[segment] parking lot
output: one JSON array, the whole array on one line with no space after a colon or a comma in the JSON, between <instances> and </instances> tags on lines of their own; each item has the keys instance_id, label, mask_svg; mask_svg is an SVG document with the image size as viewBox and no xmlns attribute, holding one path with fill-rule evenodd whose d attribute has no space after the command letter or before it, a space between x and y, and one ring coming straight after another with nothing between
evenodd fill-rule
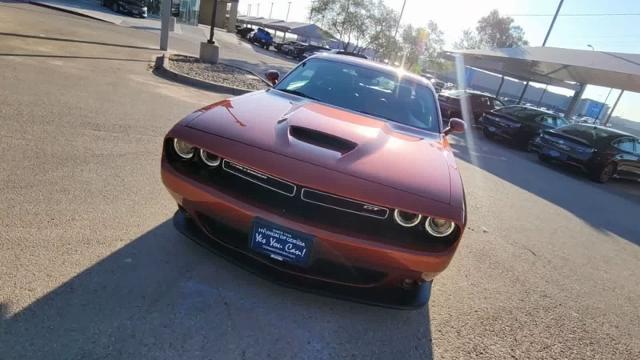
<instances>
[{"instance_id":1,"label":"parking lot","mask_svg":"<svg viewBox=\"0 0 640 360\"><path fill-rule=\"evenodd\" d=\"M451 140L465 184L469 223L453 263L435 280L429 307L414 311L391 310L312 295L272 284L229 263L181 236L170 222L176 207L160 181L159 166L163 136L176 121L195 109L226 97L172 83L154 76L151 69L156 33L109 24L20 3L1 3L0 12L0 164L0 359L86 359L101 358L208 359L447 359L486 358L553 359L640 359L640 225L640 183L616 180L597 185L578 171L539 162L534 155L485 138L473 128Z\"/></svg>"}]
</instances>

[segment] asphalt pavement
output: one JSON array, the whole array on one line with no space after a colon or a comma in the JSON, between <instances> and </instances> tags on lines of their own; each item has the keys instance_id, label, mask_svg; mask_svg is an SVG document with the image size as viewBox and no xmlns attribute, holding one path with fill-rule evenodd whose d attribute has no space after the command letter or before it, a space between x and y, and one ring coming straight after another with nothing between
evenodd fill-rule
<instances>
[{"instance_id":1,"label":"asphalt pavement","mask_svg":"<svg viewBox=\"0 0 640 360\"><path fill-rule=\"evenodd\" d=\"M429 307L414 311L389 310L308 294L269 283L229 263L181 236L170 224L175 205L162 186L158 172L163 134L183 115L225 96L181 86L157 77L150 71L158 34L101 22L26 4L0 2L0 296L0 359L344 359L464 359L468 358L567 359L640 359L640 190L640 184L620 181L604 185L593 183L577 172L539 163L534 156L485 139L473 130L453 140L466 188L469 224L458 252L449 268L435 280Z\"/></svg>"}]
</instances>

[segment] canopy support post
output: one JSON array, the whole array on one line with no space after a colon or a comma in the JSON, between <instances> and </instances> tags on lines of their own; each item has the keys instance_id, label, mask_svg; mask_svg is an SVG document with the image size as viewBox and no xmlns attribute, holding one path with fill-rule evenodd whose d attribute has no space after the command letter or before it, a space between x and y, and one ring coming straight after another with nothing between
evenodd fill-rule
<instances>
[{"instance_id":1,"label":"canopy support post","mask_svg":"<svg viewBox=\"0 0 640 360\"><path fill-rule=\"evenodd\" d=\"M527 90L529 85L529 81L528 80L525 84L521 93L518 100L518 104L520 104L522 101Z\"/></svg>"},{"instance_id":2,"label":"canopy support post","mask_svg":"<svg viewBox=\"0 0 640 360\"><path fill-rule=\"evenodd\" d=\"M569 104L565 113L565 118L569 118L573 115L574 115L576 108L586 88L586 84L579 84L579 89L575 91L573 96Z\"/></svg>"},{"instance_id":3,"label":"canopy support post","mask_svg":"<svg viewBox=\"0 0 640 360\"><path fill-rule=\"evenodd\" d=\"M500 83L496 92L495 97L498 98L501 91L502 87L504 83L504 75L502 75L501 78Z\"/></svg>"},{"instance_id":4,"label":"canopy support post","mask_svg":"<svg viewBox=\"0 0 640 360\"><path fill-rule=\"evenodd\" d=\"M607 116L607 117L604 123L605 126L609 123L610 119L618 104L624 92L624 90L621 90L616 100Z\"/></svg>"}]
</instances>

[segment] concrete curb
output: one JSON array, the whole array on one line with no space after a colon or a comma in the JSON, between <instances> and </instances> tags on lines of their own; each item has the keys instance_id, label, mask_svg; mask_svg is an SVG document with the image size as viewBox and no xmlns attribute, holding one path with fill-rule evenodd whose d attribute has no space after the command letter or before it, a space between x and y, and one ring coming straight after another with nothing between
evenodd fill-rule
<instances>
[{"instance_id":1,"label":"concrete curb","mask_svg":"<svg viewBox=\"0 0 640 360\"><path fill-rule=\"evenodd\" d=\"M114 22L106 20L102 18L90 15L83 12L77 11L72 10L64 7L43 3L36 1L29 1L30 4L51 9L71 14L108 23L119 25L119 23Z\"/></svg>"},{"instance_id":2,"label":"concrete curb","mask_svg":"<svg viewBox=\"0 0 640 360\"><path fill-rule=\"evenodd\" d=\"M233 87L217 83L207 81L191 77L176 71L169 66L169 62L167 54L163 54L156 57L154 67L154 73L160 77L186 85L214 92L235 95L240 95L251 92L256 91L247 89ZM224 64L230 66L232 65Z\"/></svg>"}]
</instances>

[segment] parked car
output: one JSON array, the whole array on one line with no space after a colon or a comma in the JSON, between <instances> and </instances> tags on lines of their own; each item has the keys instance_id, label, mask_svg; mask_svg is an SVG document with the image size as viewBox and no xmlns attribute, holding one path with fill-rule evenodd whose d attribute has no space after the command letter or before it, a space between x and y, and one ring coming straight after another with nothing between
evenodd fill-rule
<instances>
[{"instance_id":1,"label":"parked car","mask_svg":"<svg viewBox=\"0 0 640 360\"><path fill-rule=\"evenodd\" d=\"M330 50L326 49L314 49L303 53L303 54L298 57L298 60L303 61L312 56L322 53L330 53Z\"/></svg>"},{"instance_id":2,"label":"parked car","mask_svg":"<svg viewBox=\"0 0 640 360\"><path fill-rule=\"evenodd\" d=\"M438 79L431 74L427 73L424 73L420 75L422 76L432 83L433 86L437 93L441 93L446 86L447 84L443 81Z\"/></svg>"},{"instance_id":3,"label":"parked car","mask_svg":"<svg viewBox=\"0 0 640 360\"><path fill-rule=\"evenodd\" d=\"M164 140L161 168L162 181L179 206L173 222L181 232L262 275L295 286L361 301L402 308L422 307L428 301L432 279L448 266L461 239L466 221L466 207L462 180L446 137L451 132L464 131L464 122L453 118L449 128L443 128L434 92L425 79L409 74L399 77L395 68L353 57L324 54L310 59L296 67L280 81L278 72L268 71L267 78L276 83L273 88L217 102L190 114L171 129Z\"/></svg>"},{"instance_id":4,"label":"parked car","mask_svg":"<svg viewBox=\"0 0 640 360\"><path fill-rule=\"evenodd\" d=\"M495 138L499 137L509 139L518 147L527 148L530 142L543 131L560 127L570 124L567 120L557 114L526 106L516 105L504 107L486 112L480 117L479 124L482 126L484 134L489 138Z\"/></svg>"},{"instance_id":5,"label":"parked car","mask_svg":"<svg viewBox=\"0 0 640 360\"><path fill-rule=\"evenodd\" d=\"M300 45L294 46L288 54L294 58L299 60L303 60L310 56L309 54L305 55L306 53L311 52L316 52L319 50L329 51L330 48L318 45L301 43Z\"/></svg>"},{"instance_id":6,"label":"parked car","mask_svg":"<svg viewBox=\"0 0 640 360\"><path fill-rule=\"evenodd\" d=\"M255 31L252 35L249 40L253 43L254 43L268 50L271 46L273 42L273 40L272 36L269 32L262 28L259 28L255 30Z\"/></svg>"},{"instance_id":7,"label":"parked car","mask_svg":"<svg viewBox=\"0 0 640 360\"><path fill-rule=\"evenodd\" d=\"M254 32L254 29L250 27L241 27L236 30L236 34L243 38L247 39L250 34Z\"/></svg>"},{"instance_id":8,"label":"parked car","mask_svg":"<svg viewBox=\"0 0 640 360\"><path fill-rule=\"evenodd\" d=\"M368 59L366 55L359 53L337 49L333 49L328 52L330 53L340 55L350 56L359 58L364 59Z\"/></svg>"},{"instance_id":9,"label":"parked car","mask_svg":"<svg viewBox=\"0 0 640 360\"><path fill-rule=\"evenodd\" d=\"M296 41L292 41L276 42L274 40L273 46L276 51L281 52L286 52L286 48L287 49L291 46L293 46L297 44L299 44L300 43Z\"/></svg>"},{"instance_id":10,"label":"parked car","mask_svg":"<svg viewBox=\"0 0 640 360\"><path fill-rule=\"evenodd\" d=\"M145 18L148 16L147 6L144 0L102 0L102 6L110 8L115 12L118 12L140 17Z\"/></svg>"},{"instance_id":11,"label":"parked car","mask_svg":"<svg viewBox=\"0 0 640 360\"><path fill-rule=\"evenodd\" d=\"M572 124L558 129L546 130L532 142L532 149L536 151L543 162L552 160L576 166L586 171L592 180L603 183L608 181L611 177L616 177L640 180L640 139L630 134L609 128L585 124Z\"/></svg>"},{"instance_id":12,"label":"parked car","mask_svg":"<svg viewBox=\"0 0 640 360\"><path fill-rule=\"evenodd\" d=\"M467 90L453 90L439 93L438 95L438 99L441 111L443 117L448 118L455 117L459 118L462 117L462 99L467 98L473 117L475 123L486 111L490 111L505 106L503 102L493 96L483 93Z\"/></svg>"},{"instance_id":13,"label":"parked car","mask_svg":"<svg viewBox=\"0 0 640 360\"><path fill-rule=\"evenodd\" d=\"M318 49L309 51L300 56L300 60L305 60L309 57L319 54L323 53L334 54L338 55L351 56L363 59L368 59L365 55L348 51L346 51L338 49L327 49L321 48L323 49Z\"/></svg>"}]
</instances>

